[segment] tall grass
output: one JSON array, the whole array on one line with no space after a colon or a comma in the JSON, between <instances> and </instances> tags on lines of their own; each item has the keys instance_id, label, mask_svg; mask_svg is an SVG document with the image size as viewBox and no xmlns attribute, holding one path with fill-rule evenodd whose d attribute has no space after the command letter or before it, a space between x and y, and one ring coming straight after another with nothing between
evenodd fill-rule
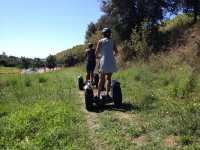
<instances>
[{"instance_id":1,"label":"tall grass","mask_svg":"<svg viewBox=\"0 0 200 150\"><path fill-rule=\"evenodd\" d=\"M1 82L3 87L0 92L0 136L1 134L0 143L0 148L3 149L93 149L92 140L88 136L88 129L83 114L80 110L79 98L75 92L76 85L73 78L65 75L68 70L45 74L21 75L5 75L1 76Z\"/></svg>"},{"instance_id":2,"label":"tall grass","mask_svg":"<svg viewBox=\"0 0 200 150\"><path fill-rule=\"evenodd\" d=\"M178 141L180 145L185 145L191 148L198 147L199 140L200 122L200 93L199 88L200 90L199 82L200 74L194 72L190 65L181 64L177 64L172 68L165 68L154 66L159 68L152 68L153 66L146 64L135 64L129 68L129 69L117 72L119 73L115 74L113 78L117 79L121 82L124 102L132 104L135 109L133 109L134 115L137 111L138 116L144 117L139 119L134 123L137 123L142 120L142 123L131 131L128 131L134 138L138 136L145 135L147 139L156 144L157 146L149 144L141 146L144 148L148 146L151 150L151 148L160 147L162 150L165 147L160 141L163 135L172 135L180 137ZM145 134L140 128L145 124L149 126L144 126ZM160 136L160 140L156 141L154 140ZM163 66L160 63L159 66ZM135 125L133 123L133 128ZM139 129L141 130L137 131Z\"/></svg>"}]
</instances>

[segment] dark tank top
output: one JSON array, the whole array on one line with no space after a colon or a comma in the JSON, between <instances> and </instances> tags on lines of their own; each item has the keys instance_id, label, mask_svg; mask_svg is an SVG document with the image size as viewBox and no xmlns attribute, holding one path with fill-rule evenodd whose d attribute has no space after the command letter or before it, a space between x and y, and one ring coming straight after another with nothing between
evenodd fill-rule
<instances>
[{"instance_id":1,"label":"dark tank top","mask_svg":"<svg viewBox=\"0 0 200 150\"><path fill-rule=\"evenodd\" d=\"M94 62L95 64L96 60L95 57L96 59L95 53L95 49L88 49L87 52L87 61L90 62Z\"/></svg>"}]
</instances>

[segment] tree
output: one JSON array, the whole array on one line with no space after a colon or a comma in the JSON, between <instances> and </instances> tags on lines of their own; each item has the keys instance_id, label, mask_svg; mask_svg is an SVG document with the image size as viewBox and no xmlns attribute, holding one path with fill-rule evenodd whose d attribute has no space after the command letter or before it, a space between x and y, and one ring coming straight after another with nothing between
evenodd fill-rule
<instances>
[{"instance_id":1,"label":"tree","mask_svg":"<svg viewBox=\"0 0 200 150\"><path fill-rule=\"evenodd\" d=\"M41 61L40 58L34 58L33 62L32 66L33 64L33 67L39 68L40 67L44 67L44 62Z\"/></svg>"},{"instance_id":2,"label":"tree","mask_svg":"<svg viewBox=\"0 0 200 150\"><path fill-rule=\"evenodd\" d=\"M23 57L21 57L21 67L25 69L28 69L29 68L31 63L30 60L30 59Z\"/></svg>"},{"instance_id":3,"label":"tree","mask_svg":"<svg viewBox=\"0 0 200 150\"><path fill-rule=\"evenodd\" d=\"M67 55L65 59L65 66L71 66L75 65L77 61L74 57L75 56L69 55Z\"/></svg>"},{"instance_id":4,"label":"tree","mask_svg":"<svg viewBox=\"0 0 200 150\"><path fill-rule=\"evenodd\" d=\"M7 57L5 52L3 52L1 56L0 54L0 66L7 66L7 63L8 57Z\"/></svg>"},{"instance_id":5,"label":"tree","mask_svg":"<svg viewBox=\"0 0 200 150\"><path fill-rule=\"evenodd\" d=\"M46 58L47 62L46 64L49 69L55 68L57 66L56 62L56 58L52 55L50 55Z\"/></svg>"},{"instance_id":6,"label":"tree","mask_svg":"<svg viewBox=\"0 0 200 150\"><path fill-rule=\"evenodd\" d=\"M158 24L164 17L164 14L166 14L167 10L172 9L172 4L173 4L172 0L128 0L124 1L120 0L102 0L101 3L101 9L106 15L108 20L110 20L112 26L119 35L120 39L122 40L126 40L130 38L132 30L132 28L137 27L138 27L138 30L142 24L142 22L147 21L154 26L154 24Z\"/></svg>"},{"instance_id":7,"label":"tree","mask_svg":"<svg viewBox=\"0 0 200 150\"><path fill-rule=\"evenodd\" d=\"M97 30L95 24L92 22L88 25L85 37L87 39L93 35L91 34L95 34Z\"/></svg>"},{"instance_id":8,"label":"tree","mask_svg":"<svg viewBox=\"0 0 200 150\"><path fill-rule=\"evenodd\" d=\"M182 0L182 5L185 13L192 14L193 14L194 18L193 19L195 23L197 20L197 16L200 16L200 0Z\"/></svg>"}]
</instances>

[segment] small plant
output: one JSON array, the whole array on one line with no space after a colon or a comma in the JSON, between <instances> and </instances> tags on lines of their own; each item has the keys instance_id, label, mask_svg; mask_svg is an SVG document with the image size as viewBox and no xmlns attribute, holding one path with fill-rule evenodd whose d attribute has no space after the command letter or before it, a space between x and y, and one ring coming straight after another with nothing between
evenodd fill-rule
<instances>
[{"instance_id":1,"label":"small plant","mask_svg":"<svg viewBox=\"0 0 200 150\"><path fill-rule=\"evenodd\" d=\"M142 93L141 97L142 97L141 103L142 107L148 107L156 100L156 96L153 91L147 91L143 93Z\"/></svg>"},{"instance_id":2,"label":"small plant","mask_svg":"<svg viewBox=\"0 0 200 150\"><path fill-rule=\"evenodd\" d=\"M6 87L7 86L9 86L9 82L5 79L1 78L0 83L0 88L2 89Z\"/></svg>"},{"instance_id":3,"label":"small plant","mask_svg":"<svg viewBox=\"0 0 200 150\"><path fill-rule=\"evenodd\" d=\"M183 145L188 145L192 144L193 141L192 141L191 137L187 136L182 136L180 139L180 143Z\"/></svg>"},{"instance_id":4,"label":"small plant","mask_svg":"<svg viewBox=\"0 0 200 150\"><path fill-rule=\"evenodd\" d=\"M15 87L16 86L18 82L17 79L11 79L11 81L10 82L13 87Z\"/></svg>"},{"instance_id":5,"label":"small plant","mask_svg":"<svg viewBox=\"0 0 200 150\"><path fill-rule=\"evenodd\" d=\"M25 78L25 82L24 80L25 84L26 85L24 86L29 87L31 86L31 82L30 78Z\"/></svg>"},{"instance_id":6,"label":"small plant","mask_svg":"<svg viewBox=\"0 0 200 150\"><path fill-rule=\"evenodd\" d=\"M39 83L43 83L47 82L47 78L43 77L39 77Z\"/></svg>"}]
</instances>

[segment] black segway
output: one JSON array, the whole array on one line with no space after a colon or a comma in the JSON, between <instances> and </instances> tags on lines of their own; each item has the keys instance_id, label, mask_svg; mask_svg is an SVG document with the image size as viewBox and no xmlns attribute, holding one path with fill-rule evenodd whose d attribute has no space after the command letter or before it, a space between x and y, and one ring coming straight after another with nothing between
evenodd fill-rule
<instances>
[{"instance_id":1,"label":"black segway","mask_svg":"<svg viewBox=\"0 0 200 150\"><path fill-rule=\"evenodd\" d=\"M81 74L80 76L79 74L78 79L78 86L79 90L84 90L84 86L86 85L84 82L84 80ZM94 83L91 82L92 87L93 86L97 86L95 87L98 88L99 76L100 75L96 74L94 76Z\"/></svg>"},{"instance_id":2,"label":"black segway","mask_svg":"<svg viewBox=\"0 0 200 150\"><path fill-rule=\"evenodd\" d=\"M122 94L120 84L118 81L114 80L112 80L111 85L111 95L108 97L102 93L100 96L100 99L96 99L94 96L93 91L92 84L91 82L87 82L85 86L84 87L85 101L85 105L87 110L91 110L93 107L93 103L96 103L96 105L103 105L105 104L114 102L114 104L116 107L120 107L122 104Z\"/></svg>"},{"instance_id":3,"label":"black segway","mask_svg":"<svg viewBox=\"0 0 200 150\"><path fill-rule=\"evenodd\" d=\"M78 79L78 84L79 90L83 90L84 84L84 80L81 74L80 76L79 74Z\"/></svg>"},{"instance_id":4,"label":"black segway","mask_svg":"<svg viewBox=\"0 0 200 150\"><path fill-rule=\"evenodd\" d=\"M122 94L120 84L118 81L114 80L112 80L111 85L111 96L113 100L116 107L120 107L122 104Z\"/></svg>"},{"instance_id":5,"label":"black segway","mask_svg":"<svg viewBox=\"0 0 200 150\"><path fill-rule=\"evenodd\" d=\"M92 83L91 82L87 82L85 86L84 85L84 90L85 102L85 106L87 110L91 110L93 106L93 103L94 97Z\"/></svg>"}]
</instances>

